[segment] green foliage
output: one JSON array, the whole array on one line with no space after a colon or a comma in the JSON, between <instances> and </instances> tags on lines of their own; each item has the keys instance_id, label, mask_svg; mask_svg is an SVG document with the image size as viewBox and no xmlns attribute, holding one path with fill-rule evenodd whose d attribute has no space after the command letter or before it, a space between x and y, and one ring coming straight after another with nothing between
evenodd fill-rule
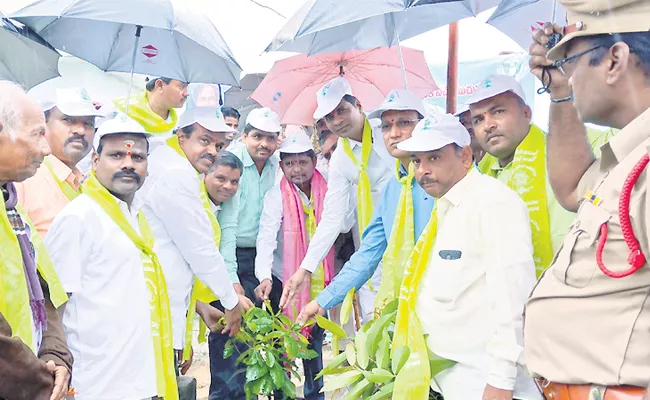
<instances>
[{"instance_id":1,"label":"green foliage","mask_svg":"<svg viewBox=\"0 0 650 400\"><path fill-rule=\"evenodd\" d=\"M357 333L353 341L347 344L344 352L340 354L335 351L333 360L324 367L319 376L331 376L321 391L326 392L338 390L345 387L351 387L345 398L350 399L358 399L383 400L392 398L393 389L396 376L406 363L410 356L410 349L405 346L393 349L392 342L397 313L397 299L387 303L382 310ZM454 362L440 358L430 353L430 360L432 376L454 365ZM323 318L316 321L320 326L334 334L333 339L345 338L340 333L344 331L339 325ZM352 301L343 302L351 307ZM341 314L350 314L342 309Z\"/></svg>"},{"instance_id":2,"label":"green foliage","mask_svg":"<svg viewBox=\"0 0 650 400\"><path fill-rule=\"evenodd\" d=\"M247 348L237 359L237 363L246 366L246 382L244 387L247 399L257 399L259 395L269 396L276 390L282 390L287 398L296 398L296 386L291 380L291 375L299 377L297 370L296 358L311 359L318 355L315 351L308 349L309 340L300 334L302 326L294 323L281 313L272 313L268 300L262 309L258 308L252 308L244 314L240 332L232 339L227 342L224 349L224 359L232 356L234 352L234 341L246 344Z\"/></svg>"}]
</instances>

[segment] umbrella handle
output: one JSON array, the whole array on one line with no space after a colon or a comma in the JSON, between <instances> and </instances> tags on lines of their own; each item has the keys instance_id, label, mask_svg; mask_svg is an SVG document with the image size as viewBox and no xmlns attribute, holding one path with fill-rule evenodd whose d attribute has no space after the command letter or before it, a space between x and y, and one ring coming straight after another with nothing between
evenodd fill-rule
<instances>
[{"instance_id":1,"label":"umbrella handle","mask_svg":"<svg viewBox=\"0 0 650 400\"><path fill-rule=\"evenodd\" d=\"M393 27L397 43L398 59L399 57L401 71L404 85L404 89L409 90L406 72L403 57L399 34L395 21L395 16L391 13L391 17L393 21Z\"/></svg>"},{"instance_id":2,"label":"umbrella handle","mask_svg":"<svg viewBox=\"0 0 650 400\"><path fill-rule=\"evenodd\" d=\"M130 101L130 97L133 83L133 79L135 64L136 55L141 33L143 27L141 25L137 25L136 27L135 40L134 47L132 55L132 63L130 73L130 79L126 102L126 107L125 112L128 116Z\"/></svg>"}]
</instances>

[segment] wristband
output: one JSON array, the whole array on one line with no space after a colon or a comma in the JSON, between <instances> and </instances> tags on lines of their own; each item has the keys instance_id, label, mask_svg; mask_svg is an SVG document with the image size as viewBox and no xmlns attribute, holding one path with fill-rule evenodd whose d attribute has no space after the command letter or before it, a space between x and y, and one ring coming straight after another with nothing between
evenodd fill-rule
<instances>
[{"instance_id":1,"label":"wristband","mask_svg":"<svg viewBox=\"0 0 650 400\"><path fill-rule=\"evenodd\" d=\"M555 98L557 99L551 98L550 97L550 101L553 103L561 103L565 102L570 101L573 99L572 96L567 96L569 97L559 98Z\"/></svg>"}]
</instances>

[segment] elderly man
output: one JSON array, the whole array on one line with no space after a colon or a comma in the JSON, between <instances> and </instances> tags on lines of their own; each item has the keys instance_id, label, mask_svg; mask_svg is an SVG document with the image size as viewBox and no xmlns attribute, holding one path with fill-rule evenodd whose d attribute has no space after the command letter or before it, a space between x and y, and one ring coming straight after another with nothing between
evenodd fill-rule
<instances>
[{"instance_id":1,"label":"elderly man","mask_svg":"<svg viewBox=\"0 0 650 400\"><path fill-rule=\"evenodd\" d=\"M246 298L239 298L233 287L236 271L229 270L219 250L217 224L200 174L206 174L215 163L226 141L225 134L232 131L224 122L220 111L215 108L193 108L185 112L181 118L178 131L163 145L154 150L149 159L149 177L139 196L156 240L155 247L167 279L174 331L174 348L179 351L185 348L186 315L190 306L190 296L195 276L211 290L220 300L225 309L227 323L224 331L234 335L240 329L242 306L250 303Z\"/></svg>"},{"instance_id":2,"label":"elderly man","mask_svg":"<svg viewBox=\"0 0 650 400\"><path fill-rule=\"evenodd\" d=\"M165 280L162 269L153 251L153 236L144 215L134 202L135 195L144 183L147 172L148 134L140 124L122 115L101 125L94 142L93 171L83 186L83 193L62 210L53 223L46 244L66 292L70 293L70 301L63 307L63 321L68 342L74 356L76 369L72 383L78 393L76 400L178 398L174 366L170 309Z\"/></svg>"},{"instance_id":3,"label":"elderly man","mask_svg":"<svg viewBox=\"0 0 650 400\"><path fill-rule=\"evenodd\" d=\"M398 296L405 264L412 250L428 221L433 207L434 199L421 188L414 179L414 174L410 166L411 162L409 153L400 150L396 147L400 142L409 139L418 121L424 118L426 111L421 101L411 92L403 90L395 90L389 94L380 107L368 116L372 118L380 118L384 142L388 151L396 160L395 175L386 186L376 212L364 235L359 249L332 282L317 298L301 311L300 319L304 322L318 312L322 313L341 303L348 291L353 288L359 289L374 273L380 262L384 259L381 283L375 307L380 308Z\"/></svg>"},{"instance_id":4,"label":"elderly man","mask_svg":"<svg viewBox=\"0 0 650 400\"><path fill-rule=\"evenodd\" d=\"M395 167L395 161L386 150L380 130L372 128L364 112L361 104L353 95L349 83L342 77L337 77L322 87L317 93L318 107L314 115L315 120L324 118L329 129L341 138L329 164L328 183L328 190L325 202L322 221L318 227L299 270L286 282L281 301L281 308L287 305L302 288L310 274L314 272L323 260L342 231L346 231L345 226L350 205L350 197L354 195L356 185L357 198L356 211L360 238L370 222L374 211L379 203L382 190L390 179ZM371 281L373 290L367 285L360 290L359 295L362 317L364 321L369 319L374 309L376 293L380 283L381 269L377 268Z\"/></svg>"},{"instance_id":5,"label":"elderly man","mask_svg":"<svg viewBox=\"0 0 650 400\"><path fill-rule=\"evenodd\" d=\"M50 151L45 137L46 125L42 110L31 101L23 90L12 82L0 81L0 186L3 197L3 205L0 209L0 301L0 388L0 399L15 400L63 400L67 393L73 359L66 343L60 317L55 308L67 301L67 296L57 277L42 241L31 241L30 232L34 228L28 226L19 211L14 182L20 182L33 176Z\"/></svg>"},{"instance_id":6,"label":"elderly man","mask_svg":"<svg viewBox=\"0 0 650 400\"><path fill-rule=\"evenodd\" d=\"M76 166L91 151L95 129L95 117L102 115L83 88L58 89L53 99L41 102L45 115L47 127L46 137L52 153L44 159L44 168L39 169L34 177L16 185L19 202L41 235L45 237L49 228L57 214L71 201L80 194L81 188L82 174Z\"/></svg>"},{"instance_id":7,"label":"elderly man","mask_svg":"<svg viewBox=\"0 0 650 400\"><path fill-rule=\"evenodd\" d=\"M130 97L128 115L142 125L148 133L155 135L149 140L153 150L171 136L178 123L178 115L175 109L183 107L189 95L188 84L171 78L161 77L152 79L147 82L145 91ZM126 112L126 98L114 100L115 108L124 113Z\"/></svg>"},{"instance_id":8,"label":"elderly man","mask_svg":"<svg viewBox=\"0 0 650 400\"><path fill-rule=\"evenodd\" d=\"M567 11L568 25L564 39L549 52L545 46L551 33L563 30L549 24L535 33L530 62L532 72L549 84L548 74L541 71L546 68L551 77L550 131L548 137L548 170L553 188L563 206L578 213L558 255L532 292L526 309L525 354L530 371L536 376L547 398L585 400L595 398L612 398L639 399L648 397L646 389L650 382L649 309L650 269L646 260L650 253L648 217L648 173L646 167L650 142L650 82L647 75L650 70L650 1L620 0L606 2L561 0ZM622 129L601 148L601 158L593 156L584 128L586 122Z\"/></svg>"},{"instance_id":9,"label":"elderly man","mask_svg":"<svg viewBox=\"0 0 650 400\"><path fill-rule=\"evenodd\" d=\"M429 221L418 241L405 269L392 348L407 346L411 349L410 359L397 376L393 396L397 398L423 400L428 398L430 378L433 389L441 393L446 400L510 400L514 398L528 400L541 398L532 380L519 362L523 347L523 308L527 297L535 282L535 274L529 217L525 205L515 192L497 180L479 173L474 166L469 134L453 115L445 115L437 122L429 117L419 122L411 138L397 144L397 148L411 155L416 180L425 191L437 201ZM452 367L430 376L428 351L456 363Z\"/></svg>"},{"instance_id":10,"label":"elderly man","mask_svg":"<svg viewBox=\"0 0 650 400\"><path fill-rule=\"evenodd\" d=\"M503 75L493 75L482 82L469 100L471 115L476 137L487 153L479 164L480 171L493 177L506 184L521 196L529 209L536 268L538 277L550 264L554 254L560 247L574 215L564 209L557 201L547 178L546 161L546 135L541 129L531 123L532 111L527 105L522 87L514 78Z\"/></svg>"}]
</instances>

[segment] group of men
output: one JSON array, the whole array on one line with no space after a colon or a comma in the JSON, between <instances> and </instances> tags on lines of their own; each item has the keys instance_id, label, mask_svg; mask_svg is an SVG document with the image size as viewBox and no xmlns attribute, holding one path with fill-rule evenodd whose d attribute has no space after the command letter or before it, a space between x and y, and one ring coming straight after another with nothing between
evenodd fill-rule
<instances>
[{"instance_id":1,"label":"group of men","mask_svg":"<svg viewBox=\"0 0 650 400\"><path fill-rule=\"evenodd\" d=\"M232 358L222 357L226 341L241 329L242 311L266 301L292 318L295 306L302 323L337 306L351 289L358 289L361 318L366 321L391 300L399 301L392 347L409 346L412 354L394 381L394 399L427 399L433 390L448 400L485 399L643 399L650 380L648 291L646 166L650 158L646 128L650 103L649 0L586 1L561 0L567 10L568 28L547 25L535 32L529 64L551 95L549 133L535 126L521 86L513 78L497 75L485 78L459 116L431 114L417 97L405 90L393 90L378 109L367 115L344 77L335 78L318 91L314 118L321 145L320 156L304 132L282 139L279 115L263 107L247 116L241 142L233 142L240 116L198 100L179 117L176 113L190 95L186 84L166 77L149 81L146 91L131 98L129 112L104 121L84 89L61 89L37 106L19 86L0 81L0 182L4 199L0 226L0 399L63 399L69 394L80 400L179 399L177 375L188 371L195 313L210 330L211 399L243 399L245 376ZM305 362L305 399L321 399L323 330L313 328L309 344L320 356ZM585 131L585 121L620 129L595 158ZM352 230L360 244L338 274L333 247L340 234ZM453 361L452 367L430 374L432 357ZM76 165L91 153L92 171L84 177ZM546 45L552 33L563 33L563 39L549 51ZM122 99L115 108L127 112Z\"/></svg>"}]
</instances>

